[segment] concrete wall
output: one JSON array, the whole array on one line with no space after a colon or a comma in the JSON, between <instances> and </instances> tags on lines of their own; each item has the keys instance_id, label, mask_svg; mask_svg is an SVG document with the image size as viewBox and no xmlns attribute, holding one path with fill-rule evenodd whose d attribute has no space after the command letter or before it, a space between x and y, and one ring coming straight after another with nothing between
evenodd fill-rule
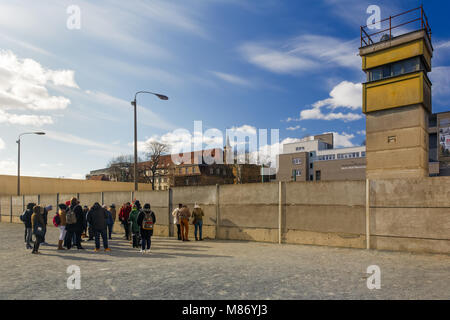
<instances>
[{"instance_id":1,"label":"concrete wall","mask_svg":"<svg viewBox=\"0 0 450 320\"><path fill-rule=\"evenodd\" d=\"M335 182L295 183L287 183L282 193L285 205L283 231L283 239L288 243L298 243L352 247L363 248L365 244L365 181L337 181Z\"/></svg>"},{"instance_id":2,"label":"concrete wall","mask_svg":"<svg viewBox=\"0 0 450 320\"><path fill-rule=\"evenodd\" d=\"M422 252L450 253L450 177L436 177L424 179L408 179L382 180L370 181L370 221L371 247L377 249L383 249Z\"/></svg>"},{"instance_id":3,"label":"concrete wall","mask_svg":"<svg viewBox=\"0 0 450 320\"><path fill-rule=\"evenodd\" d=\"M369 245L373 249L412 251L417 252L450 253L450 177L437 177L433 178L379 180L369 181L369 215L366 216L366 181L298 182L186 187L180 187L165 191L156 191L85 193L75 194L85 206L97 201L109 205L115 202L118 212L122 203L138 198L142 204L150 203L157 219L154 235L165 236L176 236L176 228L174 228L171 212L179 203L186 204L191 210L196 202L202 207L205 213L203 234L204 238L290 243L362 248L366 248L366 218L369 217ZM0 196L0 215L2 222L20 222L18 218L27 202L31 201L46 205L66 201L72 194L54 195ZM191 238L193 236L194 225L189 225ZM116 231L121 231L119 223L116 223Z\"/></svg>"},{"instance_id":4,"label":"concrete wall","mask_svg":"<svg viewBox=\"0 0 450 320\"><path fill-rule=\"evenodd\" d=\"M216 223L217 219L216 212L216 201L217 197L216 194L217 186L197 186L195 187L178 187L171 190L172 194L171 211L177 207L179 203L187 205L192 210L196 202L203 209L205 216L203 222L203 237L214 239L216 238ZM176 228L173 224L173 219L170 219L171 227L171 234L176 235ZM189 234L193 237L194 226L189 224Z\"/></svg>"},{"instance_id":5,"label":"concrete wall","mask_svg":"<svg viewBox=\"0 0 450 320\"><path fill-rule=\"evenodd\" d=\"M45 194L68 193L87 193L113 191L130 191L134 190L134 183L100 181L86 180L64 179L49 178L29 177L21 177L21 194ZM0 175L0 195L17 195L17 176ZM139 190L151 190L151 185L147 184L139 184Z\"/></svg>"}]
</instances>

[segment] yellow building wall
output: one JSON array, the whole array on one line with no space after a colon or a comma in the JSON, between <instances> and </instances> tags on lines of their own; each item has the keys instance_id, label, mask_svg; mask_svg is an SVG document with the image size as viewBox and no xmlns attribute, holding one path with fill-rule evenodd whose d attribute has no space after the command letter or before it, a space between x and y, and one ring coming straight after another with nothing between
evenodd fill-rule
<instances>
[{"instance_id":1,"label":"yellow building wall","mask_svg":"<svg viewBox=\"0 0 450 320\"><path fill-rule=\"evenodd\" d=\"M419 72L379 81L363 84L363 111L364 113L416 104L422 104L426 109L431 110L431 98L425 91L429 92L431 85L422 71Z\"/></svg>"},{"instance_id":2,"label":"yellow building wall","mask_svg":"<svg viewBox=\"0 0 450 320\"><path fill-rule=\"evenodd\" d=\"M391 63L414 57L422 55L424 57L429 69L431 69L431 54L428 49L423 38L418 40L393 47L388 48L384 50L368 54L362 57L362 69L365 70Z\"/></svg>"},{"instance_id":3,"label":"yellow building wall","mask_svg":"<svg viewBox=\"0 0 450 320\"><path fill-rule=\"evenodd\" d=\"M25 177L21 177L21 194L54 194L58 193L62 194L87 193L95 192L118 191L134 191L134 183L120 182L85 180L51 178L29 177L23 176ZM17 176L0 175L0 195L17 195ZM152 190L151 184L139 184L139 190L146 191Z\"/></svg>"}]
</instances>

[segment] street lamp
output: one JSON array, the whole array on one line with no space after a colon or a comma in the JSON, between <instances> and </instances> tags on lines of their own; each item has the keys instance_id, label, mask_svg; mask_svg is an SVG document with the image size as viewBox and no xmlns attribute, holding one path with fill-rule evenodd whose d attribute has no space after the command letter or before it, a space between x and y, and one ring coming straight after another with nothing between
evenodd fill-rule
<instances>
[{"instance_id":1,"label":"street lamp","mask_svg":"<svg viewBox=\"0 0 450 320\"><path fill-rule=\"evenodd\" d=\"M135 95L134 100L130 102L132 103L130 104L134 106L134 177L135 191L138 191L137 169L137 103L136 98L139 93L145 93L154 95L160 99L163 100L168 100L168 97L164 95L156 93L145 91L137 91Z\"/></svg>"},{"instance_id":2,"label":"street lamp","mask_svg":"<svg viewBox=\"0 0 450 320\"><path fill-rule=\"evenodd\" d=\"M45 135L45 132L26 132L28 133L23 133L19 135L18 139L16 142L18 145L18 170L17 191L17 195L20 196L20 141L21 136L28 134Z\"/></svg>"}]
</instances>

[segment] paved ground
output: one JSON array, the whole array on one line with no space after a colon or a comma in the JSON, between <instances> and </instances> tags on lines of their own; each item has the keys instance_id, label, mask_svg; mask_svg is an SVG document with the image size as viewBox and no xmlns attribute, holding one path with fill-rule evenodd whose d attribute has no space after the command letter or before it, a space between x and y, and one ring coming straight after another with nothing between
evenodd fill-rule
<instances>
[{"instance_id":1,"label":"paved ground","mask_svg":"<svg viewBox=\"0 0 450 320\"><path fill-rule=\"evenodd\" d=\"M42 255L32 255L25 247L23 240L23 226L16 224L0 224L0 299L243 299L450 299L450 257L446 255L432 255L295 245L281 245L251 242L219 241L190 242L184 243L168 238L153 238L152 254L142 256L116 233L111 244L112 253L93 253L93 242L83 243L87 250L81 252L73 250L62 252L56 251L56 245L42 247ZM366 270L369 265L378 265L381 270L381 290L368 290L366 283ZM68 265L78 265L81 270L81 290L68 290L66 284L69 276L66 272ZM51 226L47 240L56 243L58 231Z\"/></svg>"}]
</instances>

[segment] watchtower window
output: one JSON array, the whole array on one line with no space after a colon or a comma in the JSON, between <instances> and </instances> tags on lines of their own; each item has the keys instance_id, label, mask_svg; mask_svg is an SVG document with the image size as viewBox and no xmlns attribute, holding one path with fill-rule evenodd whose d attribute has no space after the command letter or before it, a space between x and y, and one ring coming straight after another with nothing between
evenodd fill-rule
<instances>
[{"instance_id":1,"label":"watchtower window","mask_svg":"<svg viewBox=\"0 0 450 320\"><path fill-rule=\"evenodd\" d=\"M368 81L375 81L384 79L421 70L426 70L420 58L421 57L416 57L404 60L382 66L372 69L368 71Z\"/></svg>"}]
</instances>

